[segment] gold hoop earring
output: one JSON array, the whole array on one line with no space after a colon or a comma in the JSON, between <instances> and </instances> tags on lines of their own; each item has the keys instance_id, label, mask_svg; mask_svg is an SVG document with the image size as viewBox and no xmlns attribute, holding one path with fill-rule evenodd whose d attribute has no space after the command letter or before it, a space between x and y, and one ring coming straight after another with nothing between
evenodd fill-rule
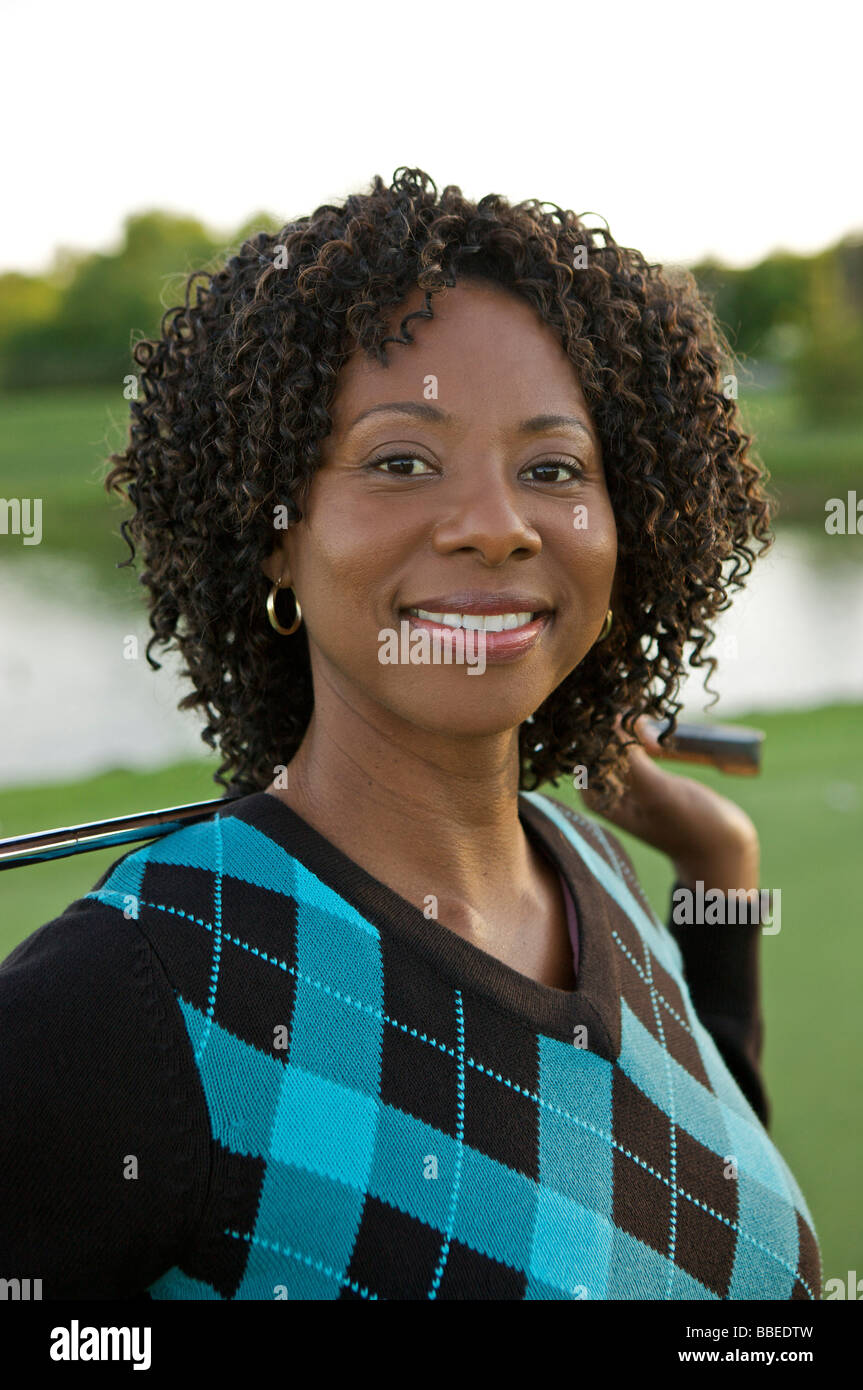
<instances>
[{"instance_id":1,"label":"gold hoop earring","mask_svg":"<svg viewBox=\"0 0 863 1390\"><path fill-rule=\"evenodd\" d=\"M612 626L613 618L613 611L609 608L607 612L603 627L596 641L603 641L609 634Z\"/></svg>"},{"instance_id":2,"label":"gold hoop earring","mask_svg":"<svg viewBox=\"0 0 863 1390\"><path fill-rule=\"evenodd\" d=\"M281 578L273 584L268 596L266 604L269 622L274 629L282 635L292 635L300 626L302 619L302 612L299 600L292 586L287 586L294 596L296 611L294 622L290 627L284 627L279 623L275 609L275 598L282 581Z\"/></svg>"}]
</instances>

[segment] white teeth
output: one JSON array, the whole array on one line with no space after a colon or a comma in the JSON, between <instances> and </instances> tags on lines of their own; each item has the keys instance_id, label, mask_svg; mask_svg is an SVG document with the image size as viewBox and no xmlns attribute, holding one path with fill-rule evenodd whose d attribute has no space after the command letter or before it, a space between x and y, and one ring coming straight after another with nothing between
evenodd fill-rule
<instances>
[{"instance_id":1,"label":"white teeth","mask_svg":"<svg viewBox=\"0 0 863 1390\"><path fill-rule=\"evenodd\" d=\"M482 630L494 632L519 628L529 624L534 615L529 612L488 615L445 613L434 613L418 609L408 609L410 613L421 618L454 628L462 628L468 630Z\"/></svg>"}]
</instances>

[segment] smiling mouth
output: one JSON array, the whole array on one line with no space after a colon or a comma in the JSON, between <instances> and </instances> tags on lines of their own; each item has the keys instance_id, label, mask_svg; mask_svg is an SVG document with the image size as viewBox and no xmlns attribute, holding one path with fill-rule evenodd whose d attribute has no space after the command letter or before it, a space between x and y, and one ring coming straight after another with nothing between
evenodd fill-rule
<instances>
[{"instance_id":1,"label":"smiling mouth","mask_svg":"<svg viewBox=\"0 0 863 1390\"><path fill-rule=\"evenodd\" d=\"M519 612L488 614L441 612L435 612L414 608L407 608L403 613L450 628L479 631L496 632L515 630L526 627L540 615L539 613Z\"/></svg>"}]
</instances>

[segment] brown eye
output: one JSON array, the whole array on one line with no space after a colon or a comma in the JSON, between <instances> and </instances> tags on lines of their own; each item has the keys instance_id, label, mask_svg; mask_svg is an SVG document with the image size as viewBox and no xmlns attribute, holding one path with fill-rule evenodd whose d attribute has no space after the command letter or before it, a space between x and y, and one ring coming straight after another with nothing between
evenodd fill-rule
<instances>
[{"instance_id":1,"label":"brown eye","mask_svg":"<svg viewBox=\"0 0 863 1390\"><path fill-rule=\"evenodd\" d=\"M568 478L554 478L547 476L538 478L537 481L550 484L570 482L584 478L584 468L573 459L561 458L548 460L531 465L527 472L532 472L536 470L548 470L553 473L565 469L569 470L572 476Z\"/></svg>"},{"instance_id":2,"label":"brown eye","mask_svg":"<svg viewBox=\"0 0 863 1390\"><path fill-rule=\"evenodd\" d=\"M418 456L406 454L390 454L377 457L371 460L368 466L375 471L391 471L380 469L377 465L393 463L410 465L417 463L425 464L425 460ZM418 475L406 472L397 472L393 471L392 476L410 477Z\"/></svg>"}]
</instances>

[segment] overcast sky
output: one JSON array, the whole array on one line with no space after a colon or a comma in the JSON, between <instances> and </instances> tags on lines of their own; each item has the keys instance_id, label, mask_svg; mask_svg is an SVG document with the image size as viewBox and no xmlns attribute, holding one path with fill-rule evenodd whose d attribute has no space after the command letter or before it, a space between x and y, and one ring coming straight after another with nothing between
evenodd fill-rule
<instances>
[{"instance_id":1,"label":"overcast sky","mask_svg":"<svg viewBox=\"0 0 863 1390\"><path fill-rule=\"evenodd\" d=\"M0 269L45 269L57 246L106 251L116 246L125 215L154 207L198 216L224 237L261 208L285 220L364 188L376 172L388 181L399 164L424 168L440 187L456 182L469 197L499 191L514 200L533 197L604 215L617 242L638 247L653 261L693 261L710 252L733 264L750 263L778 247L810 253L863 226L860 90L861 5L834 0L805 5L737 0L530 4L420 3L225 3L221 0L150 0L139 6L108 0L0 0L0 96L5 214L0 225Z\"/></svg>"}]
</instances>

